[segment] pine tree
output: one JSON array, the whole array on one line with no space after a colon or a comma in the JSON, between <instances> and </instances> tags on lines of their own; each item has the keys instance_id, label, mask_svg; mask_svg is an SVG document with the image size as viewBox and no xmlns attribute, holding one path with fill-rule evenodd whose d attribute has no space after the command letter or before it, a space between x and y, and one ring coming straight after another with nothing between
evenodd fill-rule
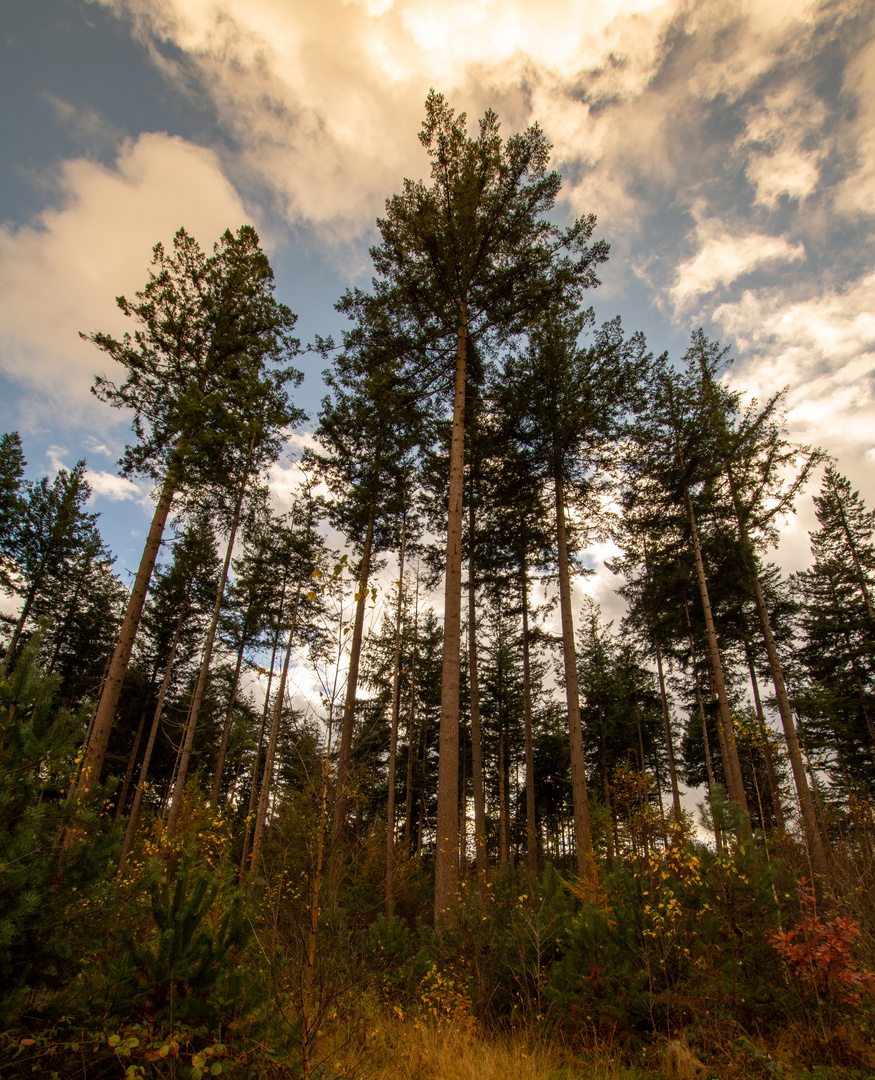
<instances>
[{"instance_id":1,"label":"pine tree","mask_svg":"<svg viewBox=\"0 0 875 1080\"><path fill-rule=\"evenodd\" d=\"M286 382L300 382L302 374L289 366L271 370L267 364L287 362L299 347L291 333L296 317L273 297L272 271L253 228L243 225L236 234L225 233L209 258L183 229L175 235L172 256L159 244L155 246L149 281L133 302L119 296L120 309L137 323L138 329L119 340L98 332L87 337L127 371L121 386L104 376L98 376L92 391L102 400L118 408L132 409L136 443L128 446L120 463L123 475L142 474L156 480L160 486L156 508L123 623L96 714L78 785L81 792L98 778L166 520L177 489L229 475L228 452L264 438L269 446L279 429L301 418L300 412L289 405L283 388Z\"/></svg>"},{"instance_id":2,"label":"pine tree","mask_svg":"<svg viewBox=\"0 0 875 1080\"><path fill-rule=\"evenodd\" d=\"M7 592L13 591L11 575L15 559L15 540L22 525L25 504L22 494L22 482L26 465L19 432L3 433L0 439L0 588Z\"/></svg>"},{"instance_id":3,"label":"pine tree","mask_svg":"<svg viewBox=\"0 0 875 1080\"><path fill-rule=\"evenodd\" d=\"M477 139L468 137L465 114L456 115L440 94L430 91L420 138L432 161L432 185L406 180L403 192L387 201L386 216L377 222L383 242L371 252L377 272L373 299L355 293L344 301L348 310L375 304L394 313L411 345L407 354L420 372L420 386L453 387L453 418L448 499L445 598L445 636L435 911L436 923L453 922L458 868L458 782L462 505L467 342L520 332L529 318L552 302L574 307L583 290L598 283L594 268L608 256L604 242L586 247L596 222L590 215L563 232L547 219L562 183L557 173L547 171L549 146L537 126L502 143L497 116L490 111L483 117Z\"/></svg>"},{"instance_id":4,"label":"pine tree","mask_svg":"<svg viewBox=\"0 0 875 1080\"><path fill-rule=\"evenodd\" d=\"M26 484L26 502L12 552L19 581L17 590L24 600L1 668L5 671L18 646L35 603L41 594L61 585L73 576L75 563L85 549L93 549L95 553L103 551L96 525L97 514L87 512L84 508L92 491L85 478L85 463L83 459L71 470L61 468L52 483L45 477L35 483Z\"/></svg>"},{"instance_id":5,"label":"pine tree","mask_svg":"<svg viewBox=\"0 0 875 1080\"><path fill-rule=\"evenodd\" d=\"M609 489L611 468L624 417L639 379L650 359L640 334L625 339L618 319L601 328L592 347L583 349L577 339L593 321L590 311L566 316L554 308L531 333L526 357L509 363L505 375L507 391L517 404L509 410L515 418L517 439L528 449L530 467L550 489L554 508L556 565L558 570L565 679L579 875L594 886L595 879L575 651L571 589L572 553L584 536L594 539L605 532L599 499ZM576 509L576 525L569 527L568 503Z\"/></svg>"}]
</instances>

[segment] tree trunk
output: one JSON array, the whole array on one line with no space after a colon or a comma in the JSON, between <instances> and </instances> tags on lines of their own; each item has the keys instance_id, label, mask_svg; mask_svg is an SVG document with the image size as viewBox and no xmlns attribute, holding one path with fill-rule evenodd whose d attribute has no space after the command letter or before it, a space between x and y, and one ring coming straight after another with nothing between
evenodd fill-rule
<instances>
[{"instance_id":1,"label":"tree trunk","mask_svg":"<svg viewBox=\"0 0 875 1080\"><path fill-rule=\"evenodd\" d=\"M764 712L760 696L753 655L749 642L745 639L744 643L758 724L761 748L763 753L776 827L782 834L786 833L786 827L778 782L774 767L771 750L768 742Z\"/></svg>"},{"instance_id":2,"label":"tree trunk","mask_svg":"<svg viewBox=\"0 0 875 1080\"><path fill-rule=\"evenodd\" d=\"M700 685L695 645L687 600L685 598L684 605L691 656L692 667L703 735L703 741L709 797L713 799L716 788L716 782L710 748L706 714ZM723 846L721 833L715 822L715 842L718 851L722 852Z\"/></svg>"},{"instance_id":3,"label":"tree trunk","mask_svg":"<svg viewBox=\"0 0 875 1080\"><path fill-rule=\"evenodd\" d=\"M503 714L503 707L500 707L498 739L498 769L499 833L499 860L501 864L507 864L509 860L508 795L508 777L509 773L508 764L506 724L506 720Z\"/></svg>"},{"instance_id":4,"label":"tree trunk","mask_svg":"<svg viewBox=\"0 0 875 1080\"><path fill-rule=\"evenodd\" d=\"M193 745L195 731L205 690L220 611L247 484L255 439L254 435L250 442L245 466L237 498L219 585L217 592L212 618L207 635L196 688L180 754L179 765L167 822L167 837L172 840L175 831Z\"/></svg>"},{"instance_id":5,"label":"tree trunk","mask_svg":"<svg viewBox=\"0 0 875 1080\"><path fill-rule=\"evenodd\" d=\"M177 650L182 627L188 606L187 599L179 615L162 683L157 700L156 708L147 742L129 817L119 862L119 871L123 871L137 830L141 804L151 758L156 740L165 699Z\"/></svg>"},{"instance_id":6,"label":"tree trunk","mask_svg":"<svg viewBox=\"0 0 875 1080\"><path fill-rule=\"evenodd\" d=\"M680 800L669 708L663 669L661 648L654 632L653 639L655 651L664 725L664 731L666 742L673 800L673 808L675 820L679 825L682 821L682 810Z\"/></svg>"},{"instance_id":7,"label":"tree trunk","mask_svg":"<svg viewBox=\"0 0 875 1080\"><path fill-rule=\"evenodd\" d=\"M788 749L807 844L815 872L826 878L828 870L825 848L818 828L794 722L782 670L759 577L754 568L754 551L741 508L731 465L727 465L727 474L743 553L748 557L750 568L750 580L753 590L755 606L761 627L773 681L778 708Z\"/></svg>"},{"instance_id":8,"label":"tree trunk","mask_svg":"<svg viewBox=\"0 0 875 1080\"><path fill-rule=\"evenodd\" d=\"M385 906L386 918L391 917L393 906L393 889L395 858L395 779L400 693L401 632L403 608L403 589L406 534L406 511L402 521L402 531L399 564L398 593L393 661L392 703L388 771L386 861Z\"/></svg>"},{"instance_id":9,"label":"tree trunk","mask_svg":"<svg viewBox=\"0 0 875 1080\"><path fill-rule=\"evenodd\" d=\"M132 749L130 753L126 770L121 789L117 802L114 817L114 821L118 820L122 813L126 802L131 779L134 771L145 722L146 714L153 687L150 683L149 690L144 699ZM156 674L153 668L152 684Z\"/></svg>"},{"instance_id":10,"label":"tree trunk","mask_svg":"<svg viewBox=\"0 0 875 1080\"><path fill-rule=\"evenodd\" d=\"M523 640L523 690L526 774L526 827L527 871L533 879L537 874L538 862L533 739L531 680L529 646L528 613L528 580L523 563L521 577Z\"/></svg>"},{"instance_id":11,"label":"tree trunk","mask_svg":"<svg viewBox=\"0 0 875 1080\"><path fill-rule=\"evenodd\" d=\"M415 714L416 686L416 670L418 643L418 611L419 569L417 564L416 589L414 611L414 631L410 686L410 702L407 725L407 760L404 843L405 858L410 858L412 854L411 843L412 813L413 807L413 768L414 752L413 737Z\"/></svg>"},{"instance_id":12,"label":"tree trunk","mask_svg":"<svg viewBox=\"0 0 875 1080\"><path fill-rule=\"evenodd\" d=\"M596 868L593 856L586 776L586 770L580 712L577 666L574 636L569 567L567 549L563 476L558 454L554 454L554 475L561 616L564 668L569 731L573 805L578 874L594 895L597 882Z\"/></svg>"},{"instance_id":13,"label":"tree trunk","mask_svg":"<svg viewBox=\"0 0 875 1080\"><path fill-rule=\"evenodd\" d=\"M84 795L92 784L98 783L120 694L135 640L151 576L160 546L164 528L179 479L184 450L183 439L179 439L154 514L136 578L129 599L124 619L103 688L74 791Z\"/></svg>"},{"instance_id":14,"label":"tree trunk","mask_svg":"<svg viewBox=\"0 0 875 1080\"><path fill-rule=\"evenodd\" d=\"M461 603L462 524L467 325L467 304L463 299L459 306L459 317L449 478L441 706L435 872L435 926L451 928L455 925L458 879L458 788Z\"/></svg>"},{"instance_id":15,"label":"tree trunk","mask_svg":"<svg viewBox=\"0 0 875 1080\"><path fill-rule=\"evenodd\" d=\"M737 806L741 814L740 831L742 838L750 840L752 836L746 797L743 785L732 722L729 710L722 665L710 603L695 514L689 488L684 483L684 489L691 529L691 539L710 652L711 666L714 679L722 734L726 756L724 760L729 797Z\"/></svg>"},{"instance_id":16,"label":"tree trunk","mask_svg":"<svg viewBox=\"0 0 875 1080\"><path fill-rule=\"evenodd\" d=\"M299 604L303 583L303 574L298 580L287 646L273 713L271 729L265 759L262 783L259 798L257 815L253 834L251 864L253 871L257 868L266 820L273 772L273 767L288 671L296 630Z\"/></svg>"},{"instance_id":17,"label":"tree trunk","mask_svg":"<svg viewBox=\"0 0 875 1080\"><path fill-rule=\"evenodd\" d=\"M363 632L365 608L371 561L376 510L376 492L372 490L372 499L362 552L351 646L337 767L333 821L333 842L337 841L343 829L347 811L347 789L351 766L351 757L355 718L355 706ZM380 452L378 447L375 468L379 469Z\"/></svg>"},{"instance_id":18,"label":"tree trunk","mask_svg":"<svg viewBox=\"0 0 875 1080\"><path fill-rule=\"evenodd\" d=\"M472 766L472 785L474 809L474 836L478 884L482 899L486 899L486 874L488 867L486 812L483 773L477 634L474 522L473 496L469 513L468 606L468 635Z\"/></svg>"},{"instance_id":19,"label":"tree trunk","mask_svg":"<svg viewBox=\"0 0 875 1080\"><path fill-rule=\"evenodd\" d=\"M250 794L245 826L240 867L241 876L245 876L248 869L252 832L252 822L259 791L259 773L261 762L261 757L270 699L270 691L279 639L281 622L284 608L287 566L284 570L280 606L277 616L277 626L273 641L270 670L267 683L260 730L252 772L250 788Z\"/></svg>"},{"instance_id":20,"label":"tree trunk","mask_svg":"<svg viewBox=\"0 0 875 1080\"><path fill-rule=\"evenodd\" d=\"M229 700L224 723L222 737L218 753L211 797L213 808L218 806L219 796L231 726L234 705L238 694L239 680L245 646L245 635L241 632L241 640L236 659L236 665L229 696Z\"/></svg>"}]
</instances>

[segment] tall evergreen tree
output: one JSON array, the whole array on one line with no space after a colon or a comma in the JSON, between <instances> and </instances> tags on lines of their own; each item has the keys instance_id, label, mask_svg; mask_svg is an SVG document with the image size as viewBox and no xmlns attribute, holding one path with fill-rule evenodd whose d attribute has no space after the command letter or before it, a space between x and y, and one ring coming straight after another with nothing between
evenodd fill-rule
<instances>
[{"instance_id":1,"label":"tall evergreen tree","mask_svg":"<svg viewBox=\"0 0 875 1080\"><path fill-rule=\"evenodd\" d=\"M269 363L287 363L299 346L291 334L296 317L273 297L273 273L252 227L243 225L236 234L226 231L209 258L183 229L175 235L172 255L157 244L148 283L133 301L118 297L119 308L139 326L120 340L98 332L87 337L125 369L126 380L118 386L107 376L98 376L93 393L116 408L132 409L136 443L128 446L120 463L123 475L142 474L154 479L160 486L156 508L82 764L78 788L84 790L99 777L121 687L134 644L148 586L171 504L179 487L216 480L216 471L227 470L226 449L275 432L301 418L300 412L290 406L283 387L287 382L301 382L301 373L288 366L270 370Z\"/></svg>"},{"instance_id":2,"label":"tall evergreen tree","mask_svg":"<svg viewBox=\"0 0 875 1080\"><path fill-rule=\"evenodd\" d=\"M573 309L585 288L598 284L594 268L608 256L604 242L587 247L596 222L592 216L578 221L568 230L559 230L548 218L561 185L559 174L548 171L549 145L537 126L501 142L497 115L490 111L482 118L478 138L468 137L465 114L457 116L441 95L431 90L426 102L426 118L419 138L432 161L432 185L406 180L403 192L387 201L386 216L378 221L382 243L371 251L378 277L374 282L374 301L358 294L346 297L348 310L374 302L396 314L414 347L408 353L425 385L453 386L453 418L448 500L445 596L445 632L435 907L436 923L453 922L458 870L458 753L461 610L462 508L466 366L468 341L520 332L535 313L553 302Z\"/></svg>"}]
</instances>

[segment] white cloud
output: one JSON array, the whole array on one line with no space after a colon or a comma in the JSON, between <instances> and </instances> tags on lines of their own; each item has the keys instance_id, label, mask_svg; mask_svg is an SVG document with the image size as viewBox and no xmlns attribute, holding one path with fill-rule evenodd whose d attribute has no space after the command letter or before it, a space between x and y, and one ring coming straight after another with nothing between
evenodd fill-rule
<instances>
[{"instance_id":1,"label":"white cloud","mask_svg":"<svg viewBox=\"0 0 875 1080\"><path fill-rule=\"evenodd\" d=\"M145 283L153 245L160 240L169 245L176 230L183 225L208 249L226 228L235 228L249 219L242 202L224 176L215 153L162 133L151 133L123 145L113 169L82 158L62 163L57 182L61 203L45 210L34 223L16 228L0 224L0 367L16 382L35 391L33 407L52 415L61 407L67 421L88 421L106 430L118 417L91 397L88 390L96 373L107 369L110 361L77 334L98 330L118 334L132 328L113 302L118 294L131 295Z\"/></svg>"},{"instance_id":2,"label":"white cloud","mask_svg":"<svg viewBox=\"0 0 875 1080\"><path fill-rule=\"evenodd\" d=\"M95 496L102 496L112 501L132 500L141 501L144 493L142 488L128 480L115 474L100 470L98 471L87 469L86 478Z\"/></svg>"},{"instance_id":3,"label":"white cloud","mask_svg":"<svg viewBox=\"0 0 875 1080\"><path fill-rule=\"evenodd\" d=\"M711 220L699 224L697 230L700 247L696 254L678 267L675 283L670 292L670 297L676 309L682 309L698 302L701 297L721 286L730 285L744 275L771 263L785 263L803 259L805 252L802 244L791 245L786 239L753 233L734 235L721 231L719 222Z\"/></svg>"},{"instance_id":4,"label":"white cloud","mask_svg":"<svg viewBox=\"0 0 875 1080\"><path fill-rule=\"evenodd\" d=\"M745 292L739 301L718 306L714 317L736 341L741 362L732 373L731 382L762 399L787 386L787 419L793 438L821 445L847 462L842 465L856 471L864 453L872 446L875 429L875 317L871 301L875 284L875 272L845 289L791 303L778 291ZM870 467L864 481L871 486L873 477Z\"/></svg>"},{"instance_id":5,"label":"white cloud","mask_svg":"<svg viewBox=\"0 0 875 1080\"><path fill-rule=\"evenodd\" d=\"M846 85L850 96L856 100L858 106L849 140L856 166L849 177L839 185L837 204L843 210L853 212L875 213L875 41L863 50L849 69Z\"/></svg>"}]
</instances>

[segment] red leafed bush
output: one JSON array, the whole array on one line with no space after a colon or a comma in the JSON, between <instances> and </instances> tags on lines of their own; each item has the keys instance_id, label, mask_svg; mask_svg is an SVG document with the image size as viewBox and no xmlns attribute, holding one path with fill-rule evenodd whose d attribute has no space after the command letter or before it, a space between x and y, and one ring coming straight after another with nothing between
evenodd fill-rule
<instances>
[{"instance_id":1,"label":"red leafed bush","mask_svg":"<svg viewBox=\"0 0 875 1080\"><path fill-rule=\"evenodd\" d=\"M799 881L803 918L789 931L775 930L770 933L770 941L794 973L807 988L819 993L838 996L846 1004L858 1005L863 996L875 994L875 973L858 967L850 948L862 936L859 924L852 919L839 917L830 922L824 921L817 913L813 891L807 879Z\"/></svg>"}]
</instances>

